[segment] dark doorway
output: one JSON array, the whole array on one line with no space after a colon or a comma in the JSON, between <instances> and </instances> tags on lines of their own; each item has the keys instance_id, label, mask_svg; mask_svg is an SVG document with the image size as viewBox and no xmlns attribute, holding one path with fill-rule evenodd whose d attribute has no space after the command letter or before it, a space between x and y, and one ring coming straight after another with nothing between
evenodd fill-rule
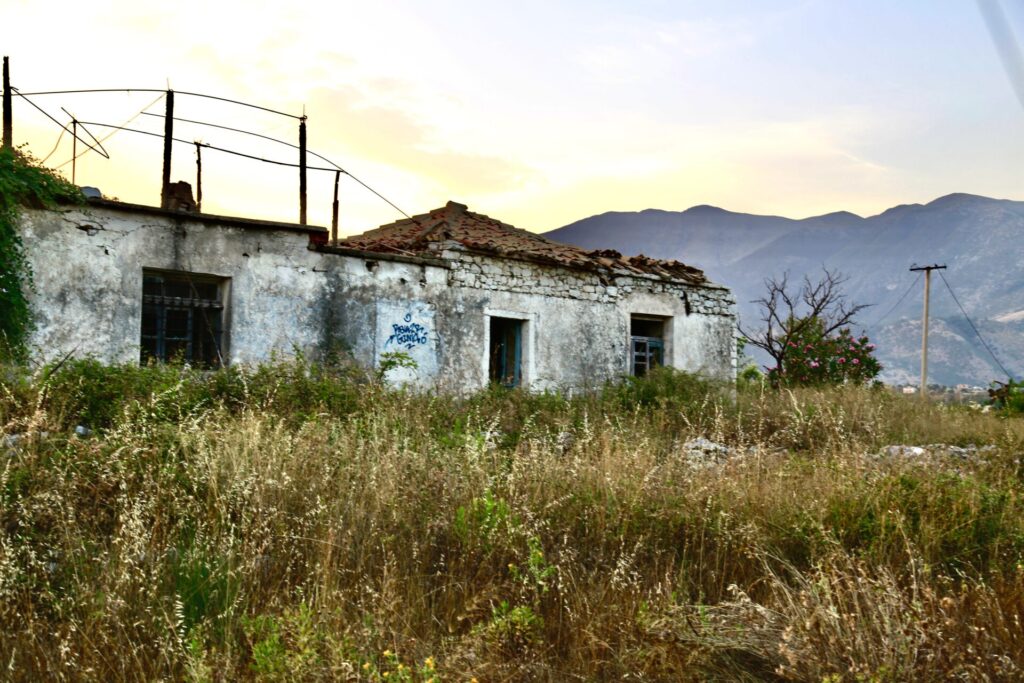
<instances>
[{"instance_id":1,"label":"dark doorway","mask_svg":"<svg viewBox=\"0 0 1024 683\"><path fill-rule=\"evenodd\" d=\"M511 388L519 386L521 381L522 339L523 321L510 318L490 317L489 381Z\"/></svg>"}]
</instances>

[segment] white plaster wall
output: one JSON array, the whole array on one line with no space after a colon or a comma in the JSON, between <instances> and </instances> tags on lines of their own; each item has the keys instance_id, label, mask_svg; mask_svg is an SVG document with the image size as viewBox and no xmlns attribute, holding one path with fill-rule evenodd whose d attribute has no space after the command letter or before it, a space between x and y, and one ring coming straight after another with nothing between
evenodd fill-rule
<instances>
[{"instance_id":1,"label":"white plaster wall","mask_svg":"<svg viewBox=\"0 0 1024 683\"><path fill-rule=\"evenodd\" d=\"M231 362L252 362L268 359L273 353L291 354L293 349L314 350L320 342L326 280L324 256L308 249L308 236L300 232L271 231L203 223L188 219L141 215L97 207L58 211L28 211L23 218L23 239L36 282L32 302L37 324L31 342L38 358L49 360L68 354L95 357L108 363L138 361L141 321L143 268L150 268L207 274L230 279L225 311L230 320L226 351Z\"/></svg>"},{"instance_id":2,"label":"white plaster wall","mask_svg":"<svg viewBox=\"0 0 1024 683\"><path fill-rule=\"evenodd\" d=\"M258 362L299 350L312 357L331 348L345 350L366 367L378 367L383 353L399 350L413 358L417 368L392 371L390 380L413 387L465 392L484 388L488 381L489 317L524 319L523 385L534 390L594 387L628 373L630 314L648 314L671 318L666 341L666 361L674 367L729 379L735 374L735 307L729 291L719 287L694 287L650 277L625 274L604 275L448 249L439 254L443 262L310 251L307 233L200 222L188 216L145 215L98 207L64 211L29 211L22 224L26 251L35 272L36 290L32 300L38 323L32 341L42 359L49 360L70 352L111 362L135 362L139 356L143 268L194 272L229 278L226 318L228 359L232 362ZM403 333L416 333L415 343L397 343Z\"/></svg>"},{"instance_id":3,"label":"white plaster wall","mask_svg":"<svg viewBox=\"0 0 1024 683\"><path fill-rule=\"evenodd\" d=\"M439 369L440 341L435 322L435 308L433 304L423 301L412 300L408 301L380 301L376 303L377 317L374 366L379 367L386 354L403 353L416 367L395 367L385 375L389 382L399 385L408 385L424 388L432 386L436 383Z\"/></svg>"}]
</instances>

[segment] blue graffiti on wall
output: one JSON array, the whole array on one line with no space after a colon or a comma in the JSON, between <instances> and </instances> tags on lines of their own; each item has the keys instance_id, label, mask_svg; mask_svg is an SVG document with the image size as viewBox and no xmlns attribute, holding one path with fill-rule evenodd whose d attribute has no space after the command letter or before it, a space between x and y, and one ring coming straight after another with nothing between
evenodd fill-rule
<instances>
[{"instance_id":1,"label":"blue graffiti on wall","mask_svg":"<svg viewBox=\"0 0 1024 683\"><path fill-rule=\"evenodd\" d=\"M428 342L428 330L423 326L417 323L412 322L412 313L407 313L404 317L404 324L392 324L393 332L384 344L386 349L392 342L399 346L404 346L406 350L411 350L420 345L426 345Z\"/></svg>"}]
</instances>

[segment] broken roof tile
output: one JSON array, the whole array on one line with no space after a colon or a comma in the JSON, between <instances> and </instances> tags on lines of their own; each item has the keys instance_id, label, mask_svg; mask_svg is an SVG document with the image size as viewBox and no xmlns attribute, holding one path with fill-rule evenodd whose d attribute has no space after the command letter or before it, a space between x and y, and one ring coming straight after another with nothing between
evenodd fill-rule
<instances>
[{"instance_id":1,"label":"broken roof tile","mask_svg":"<svg viewBox=\"0 0 1024 683\"><path fill-rule=\"evenodd\" d=\"M469 210L466 205L450 201L445 206L420 215L398 221L343 240L341 245L366 251L409 254L436 252L440 242L453 241L470 250L555 265L590 270L624 271L645 274L697 284L709 284L702 271L674 260L668 261L652 259L642 255L629 257L611 249L588 251L571 245L560 243Z\"/></svg>"}]
</instances>

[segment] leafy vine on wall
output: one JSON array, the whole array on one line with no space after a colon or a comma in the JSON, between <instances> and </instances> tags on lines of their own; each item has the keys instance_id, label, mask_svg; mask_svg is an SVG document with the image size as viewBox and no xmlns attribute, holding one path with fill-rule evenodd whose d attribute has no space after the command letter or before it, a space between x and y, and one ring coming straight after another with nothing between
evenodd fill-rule
<instances>
[{"instance_id":1,"label":"leafy vine on wall","mask_svg":"<svg viewBox=\"0 0 1024 683\"><path fill-rule=\"evenodd\" d=\"M27 296L32 287L33 275L30 264L26 256L19 228L20 213L23 208L51 208L59 203L78 203L82 201L82 195L76 186L40 164L21 149L0 149L0 361L21 361L26 359L28 338L32 328L32 313Z\"/></svg>"}]
</instances>

